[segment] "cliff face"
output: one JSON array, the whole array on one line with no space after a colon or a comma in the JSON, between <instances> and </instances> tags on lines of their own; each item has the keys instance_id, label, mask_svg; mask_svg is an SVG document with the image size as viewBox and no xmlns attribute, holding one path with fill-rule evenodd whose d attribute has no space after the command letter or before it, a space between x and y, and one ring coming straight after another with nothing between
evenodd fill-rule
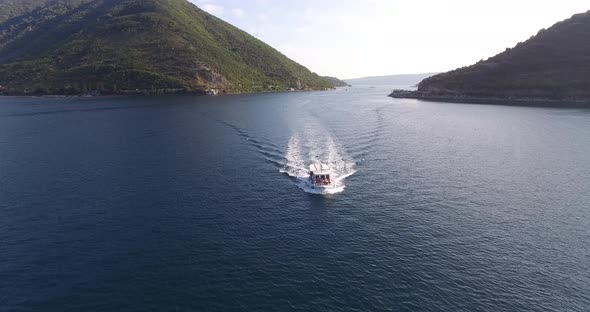
<instances>
[{"instance_id":1,"label":"cliff face","mask_svg":"<svg viewBox=\"0 0 590 312\"><path fill-rule=\"evenodd\" d=\"M571 100L590 100L590 12L576 15L569 19L556 24L547 30L542 30L535 36L511 49L474 65L438 75L425 79L419 84L418 93L421 97L455 97L523 99Z\"/></svg>"},{"instance_id":2,"label":"cliff face","mask_svg":"<svg viewBox=\"0 0 590 312\"><path fill-rule=\"evenodd\" d=\"M168 92L172 91L203 92L213 89L217 92L246 92L294 89L321 89L333 87L332 83L293 61L266 44L233 26L201 10L186 0L52 0L30 1L0 0L0 4L11 9L0 21L0 90L5 94L77 94L96 90L103 93Z\"/></svg>"}]
</instances>

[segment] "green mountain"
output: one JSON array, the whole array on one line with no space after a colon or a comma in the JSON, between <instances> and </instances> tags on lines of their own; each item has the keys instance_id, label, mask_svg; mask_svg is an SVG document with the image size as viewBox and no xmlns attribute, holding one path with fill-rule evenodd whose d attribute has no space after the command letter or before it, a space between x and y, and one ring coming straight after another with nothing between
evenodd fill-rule
<instances>
[{"instance_id":1,"label":"green mountain","mask_svg":"<svg viewBox=\"0 0 590 312\"><path fill-rule=\"evenodd\" d=\"M462 68L425 79L419 84L418 93L396 92L391 96L423 98L468 99L548 100L561 101L590 101L590 11L588 11L556 24L548 29L542 30L535 36L511 49L471 66Z\"/></svg>"},{"instance_id":2,"label":"green mountain","mask_svg":"<svg viewBox=\"0 0 590 312\"><path fill-rule=\"evenodd\" d=\"M350 85L346 82L335 77L325 76L322 77L327 80L335 87L350 87Z\"/></svg>"},{"instance_id":3,"label":"green mountain","mask_svg":"<svg viewBox=\"0 0 590 312\"><path fill-rule=\"evenodd\" d=\"M106 94L145 92L204 92L211 89L231 93L295 89L302 90L331 88L333 83L291 60L276 50L243 31L207 13L185 0L0 0L0 92L7 94L78 94L97 90Z\"/></svg>"}]
</instances>

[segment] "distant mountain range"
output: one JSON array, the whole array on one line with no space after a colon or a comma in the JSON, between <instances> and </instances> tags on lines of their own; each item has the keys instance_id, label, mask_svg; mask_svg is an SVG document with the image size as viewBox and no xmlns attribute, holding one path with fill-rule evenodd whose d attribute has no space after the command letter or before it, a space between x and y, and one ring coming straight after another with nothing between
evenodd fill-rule
<instances>
[{"instance_id":1,"label":"distant mountain range","mask_svg":"<svg viewBox=\"0 0 590 312\"><path fill-rule=\"evenodd\" d=\"M284 90L307 90L328 88L344 83L337 79L320 77L261 41L233 26L205 12L186 0L0 0L0 94L76 94L94 92L110 94L188 92L227 92L231 93Z\"/></svg>"},{"instance_id":2,"label":"distant mountain range","mask_svg":"<svg viewBox=\"0 0 590 312\"><path fill-rule=\"evenodd\" d=\"M395 85L400 86L414 86L424 79L432 76L438 73L424 73L422 74L404 74L398 75L378 76L374 76L361 78L349 79L345 79L345 82L352 85L376 85L382 86L387 85L391 86Z\"/></svg>"},{"instance_id":3,"label":"distant mountain range","mask_svg":"<svg viewBox=\"0 0 590 312\"><path fill-rule=\"evenodd\" d=\"M467 101L480 100L505 101L557 101L561 102L576 101L590 102L590 11L557 23L549 29L544 29L528 40L520 43L515 47L488 59L480 61L477 64L434 76L420 82L417 92L399 91L392 93L392 97L405 97L440 100Z\"/></svg>"}]
</instances>

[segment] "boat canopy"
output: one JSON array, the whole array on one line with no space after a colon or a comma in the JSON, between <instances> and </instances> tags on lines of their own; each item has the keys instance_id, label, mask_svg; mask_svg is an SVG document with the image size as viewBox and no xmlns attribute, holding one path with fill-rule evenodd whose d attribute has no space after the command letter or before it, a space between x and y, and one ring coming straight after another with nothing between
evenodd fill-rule
<instances>
[{"instance_id":1,"label":"boat canopy","mask_svg":"<svg viewBox=\"0 0 590 312\"><path fill-rule=\"evenodd\" d=\"M319 163L315 163L317 164L311 164L309 167L310 172L314 174L315 175L327 175L331 173L330 167L328 165Z\"/></svg>"}]
</instances>

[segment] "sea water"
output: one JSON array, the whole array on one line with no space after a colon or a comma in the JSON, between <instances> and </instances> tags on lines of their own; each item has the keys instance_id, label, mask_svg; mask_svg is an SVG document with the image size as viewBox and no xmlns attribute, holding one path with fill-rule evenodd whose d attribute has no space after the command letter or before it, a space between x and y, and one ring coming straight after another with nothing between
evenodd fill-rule
<instances>
[{"instance_id":1,"label":"sea water","mask_svg":"<svg viewBox=\"0 0 590 312\"><path fill-rule=\"evenodd\" d=\"M372 311L589 311L590 299L590 110L437 103L387 98L393 87L358 87L322 92L260 94L212 97L0 98L0 311ZM320 193L307 184L308 165L316 161L333 167L336 187Z\"/></svg>"}]
</instances>

